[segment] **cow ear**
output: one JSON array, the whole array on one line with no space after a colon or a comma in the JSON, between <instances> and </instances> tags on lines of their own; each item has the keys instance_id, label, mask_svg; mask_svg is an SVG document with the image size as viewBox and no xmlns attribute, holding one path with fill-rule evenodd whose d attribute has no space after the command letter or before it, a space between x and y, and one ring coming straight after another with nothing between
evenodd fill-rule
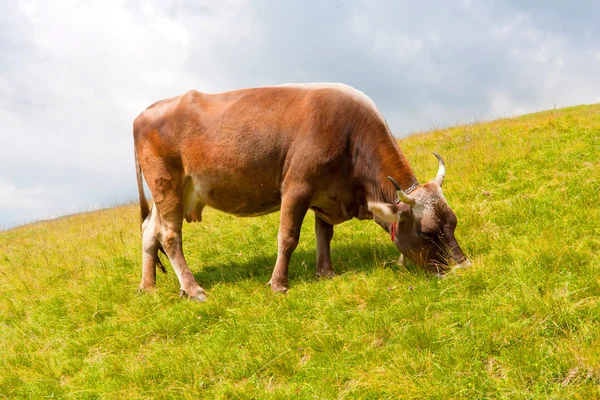
<instances>
[{"instance_id":1,"label":"cow ear","mask_svg":"<svg viewBox=\"0 0 600 400\"><path fill-rule=\"evenodd\" d=\"M377 202L368 202L367 206L370 212L371 212L382 221L388 223L394 223L398 222L399 217L398 212L399 211L397 206L392 204Z\"/></svg>"}]
</instances>

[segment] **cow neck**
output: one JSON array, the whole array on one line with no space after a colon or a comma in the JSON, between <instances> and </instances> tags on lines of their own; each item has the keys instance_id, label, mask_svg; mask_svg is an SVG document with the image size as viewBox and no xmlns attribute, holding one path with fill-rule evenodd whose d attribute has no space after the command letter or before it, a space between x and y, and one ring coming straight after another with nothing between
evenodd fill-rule
<instances>
[{"instance_id":1,"label":"cow neck","mask_svg":"<svg viewBox=\"0 0 600 400\"><path fill-rule=\"evenodd\" d=\"M382 190L382 200L387 203L398 203L399 201L397 193L391 182L387 177L390 176L396 180L400 187L406 194L410 194L419 184L414 174L410 173L405 170L400 170L396 169L379 177L379 182L386 186Z\"/></svg>"},{"instance_id":2,"label":"cow neck","mask_svg":"<svg viewBox=\"0 0 600 400\"><path fill-rule=\"evenodd\" d=\"M408 194L414 190L418 185L418 181L406 159L399 148L395 148L393 152L389 152L384 156L380 158L380 164L373 184L374 190L370 193L375 201L381 201L393 204L398 200L397 192L388 178L390 176L395 179L402 189Z\"/></svg>"},{"instance_id":3,"label":"cow neck","mask_svg":"<svg viewBox=\"0 0 600 400\"><path fill-rule=\"evenodd\" d=\"M400 148L397 141L393 136L386 123L381 124L381 119L374 118L363 121L360 128L363 134L357 135L353 143L355 158L355 170L365 189L367 201L394 203L398 197L395 188L388 178L389 175L396 180L402 189L412 191L418 182L406 158Z\"/></svg>"}]
</instances>

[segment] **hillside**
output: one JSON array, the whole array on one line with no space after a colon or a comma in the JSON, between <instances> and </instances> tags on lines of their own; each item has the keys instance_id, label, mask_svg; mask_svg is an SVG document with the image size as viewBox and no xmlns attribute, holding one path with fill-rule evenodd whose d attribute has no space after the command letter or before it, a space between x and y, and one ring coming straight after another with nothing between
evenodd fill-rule
<instances>
[{"instance_id":1,"label":"hillside","mask_svg":"<svg viewBox=\"0 0 600 400\"><path fill-rule=\"evenodd\" d=\"M207 209L202 224L184 224L184 249L195 277L208 292L208 303L198 304L178 298L178 282L168 262L169 274L159 274L156 294L137 295L141 265L138 207L130 206L77 215L0 232L0 397L19 398L273 398L435 398L590 399L600 398L600 105L580 106L414 135L399 142L421 182L436 176L437 163L432 151L441 153L448 168L443 193L458 217L457 239L475 264L441 281L412 266L402 268L395 263L398 255L385 232L372 221L350 221L335 228L331 258L339 276L329 281L314 278L316 252L312 213L305 218L299 246L290 265L290 292L286 295L273 295L266 285L276 258L278 214L243 220Z\"/></svg>"}]
</instances>

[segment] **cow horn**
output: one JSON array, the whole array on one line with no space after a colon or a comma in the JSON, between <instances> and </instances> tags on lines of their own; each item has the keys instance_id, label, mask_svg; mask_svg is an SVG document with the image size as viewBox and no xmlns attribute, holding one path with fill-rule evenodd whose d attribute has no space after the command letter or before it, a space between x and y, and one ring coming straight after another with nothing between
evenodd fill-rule
<instances>
[{"instance_id":1,"label":"cow horn","mask_svg":"<svg viewBox=\"0 0 600 400\"><path fill-rule=\"evenodd\" d=\"M412 196L408 195L403 191L395 180L390 176L388 176L388 178L392 183L396 189L399 200L405 203L410 205L414 205L416 201L415 200Z\"/></svg>"},{"instance_id":2,"label":"cow horn","mask_svg":"<svg viewBox=\"0 0 600 400\"><path fill-rule=\"evenodd\" d=\"M444 162L441 156L433 151L434 156L435 155L439 162L439 167L436 178L432 180L440 186L442 186L446 174L446 170Z\"/></svg>"}]
</instances>

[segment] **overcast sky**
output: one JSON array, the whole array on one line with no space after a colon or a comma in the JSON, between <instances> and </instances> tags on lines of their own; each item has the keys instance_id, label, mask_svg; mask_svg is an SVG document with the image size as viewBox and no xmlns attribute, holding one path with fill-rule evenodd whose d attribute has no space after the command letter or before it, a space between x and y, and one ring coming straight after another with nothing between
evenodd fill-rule
<instances>
[{"instance_id":1,"label":"overcast sky","mask_svg":"<svg viewBox=\"0 0 600 400\"><path fill-rule=\"evenodd\" d=\"M40 219L137 200L133 152L132 121L150 103L194 89L204 92L219 92L232 89L295 82L345 82L363 91L376 102L396 136L443 126L509 116L548 108L600 102L600 1L445 1L303 0L205 1L177 0L143 1L93 0L0 1L0 229Z\"/></svg>"}]
</instances>

